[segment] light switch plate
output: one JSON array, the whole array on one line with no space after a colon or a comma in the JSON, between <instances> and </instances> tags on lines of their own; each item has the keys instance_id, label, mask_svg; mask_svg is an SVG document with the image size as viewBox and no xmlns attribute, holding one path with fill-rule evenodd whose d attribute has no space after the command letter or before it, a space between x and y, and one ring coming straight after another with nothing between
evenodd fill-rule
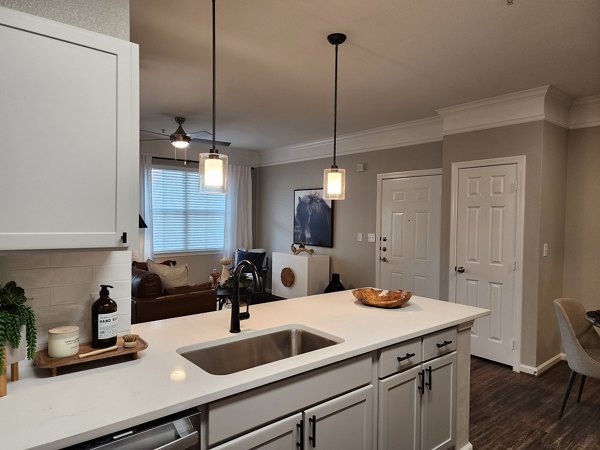
<instances>
[{"instance_id":1,"label":"light switch plate","mask_svg":"<svg viewBox=\"0 0 600 450\"><path fill-rule=\"evenodd\" d=\"M363 240L363 235L360 231L357 235L357 240L358 242L362 242Z\"/></svg>"},{"instance_id":2,"label":"light switch plate","mask_svg":"<svg viewBox=\"0 0 600 450\"><path fill-rule=\"evenodd\" d=\"M373 243L375 242L375 233L368 233L368 242Z\"/></svg>"},{"instance_id":3,"label":"light switch plate","mask_svg":"<svg viewBox=\"0 0 600 450\"><path fill-rule=\"evenodd\" d=\"M548 245L549 244L545 243L543 245L543 256L546 257L548 256Z\"/></svg>"}]
</instances>

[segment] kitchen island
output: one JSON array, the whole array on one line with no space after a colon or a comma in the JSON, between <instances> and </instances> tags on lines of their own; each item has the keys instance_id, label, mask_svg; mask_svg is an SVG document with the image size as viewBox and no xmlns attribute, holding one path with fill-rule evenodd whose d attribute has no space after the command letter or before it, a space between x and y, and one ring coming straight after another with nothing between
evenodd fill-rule
<instances>
[{"instance_id":1,"label":"kitchen island","mask_svg":"<svg viewBox=\"0 0 600 450\"><path fill-rule=\"evenodd\" d=\"M35 448L54 449L71 445L194 407L212 404L252 390L266 390L279 381L309 374L360 357L368 359L377 380L377 358L386 348L449 329L456 329L455 448L469 448L468 435L470 327L473 320L489 313L483 309L414 296L404 308L388 310L368 307L357 302L349 291L345 291L263 304L251 307L249 320L242 321L242 333L235 335L229 333L230 310L226 310L136 325L132 326L132 332L140 335L150 345L136 360L50 377L48 372L32 367L30 362L22 363L21 380L8 384L8 396L0 399L0 433L3 449ZM337 337L341 341L335 345L227 375L211 375L180 355L177 349L219 339L242 339L257 331L295 323ZM206 433L201 438L206 445Z\"/></svg>"}]
</instances>

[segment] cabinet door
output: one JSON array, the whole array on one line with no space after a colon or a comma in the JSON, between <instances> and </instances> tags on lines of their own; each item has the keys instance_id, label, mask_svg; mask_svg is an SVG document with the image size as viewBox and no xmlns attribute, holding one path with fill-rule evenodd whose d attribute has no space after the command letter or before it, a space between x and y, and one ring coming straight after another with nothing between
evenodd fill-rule
<instances>
[{"instance_id":1,"label":"cabinet door","mask_svg":"<svg viewBox=\"0 0 600 450\"><path fill-rule=\"evenodd\" d=\"M304 414L304 449L337 450L341 449L348 450L367 450L372 448L372 421L373 417L372 396L373 386L367 386L306 410Z\"/></svg>"},{"instance_id":2,"label":"cabinet door","mask_svg":"<svg viewBox=\"0 0 600 450\"><path fill-rule=\"evenodd\" d=\"M127 247L120 237L127 231L129 240L137 240L138 145L138 115L137 46L128 42L10 10L0 8L0 55L3 62L0 72L0 190L0 249L88 248L93 247Z\"/></svg>"},{"instance_id":3,"label":"cabinet door","mask_svg":"<svg viewBox=\"0 0 600 450\"><path fill-rule=\"evenodd\" d=\"M420 448L421 418L421 395L419 391L421 366L420 365L390 377L379 382L379 407L378 430L378 449L383 450L414 450Z\"/></svg>"},{"instance_id":4,"label":"cabinet door","mask_svg":"<svg viewBox=\"0 0 600 450\"><path fill-rule=\"evenodd\" d=\"M456 392L456 352L447 355L422 364L425 374L425 390L422 399L422 441L421 449L443 449L452 447L455 442Z\"/></svg>"},{"instance_id":5,"label":"cabinet door","mask_svg":"<svg viewBox=\"0 0 600 450\"><path fill-rule=\"evenodd\" d=\"M233 440L213 448L213 450L252 450L256 449L265 450L297 450L300 445L300 426L303 414L299 413L259 429Z\"/></svg>"}]
</instances>

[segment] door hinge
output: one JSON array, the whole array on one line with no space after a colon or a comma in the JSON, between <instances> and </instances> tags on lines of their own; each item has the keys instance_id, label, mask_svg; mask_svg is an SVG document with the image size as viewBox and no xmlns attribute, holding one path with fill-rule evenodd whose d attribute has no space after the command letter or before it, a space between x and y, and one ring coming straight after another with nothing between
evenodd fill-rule
<instances>
[{"instance_id":1,"label":"door hinge","mask_svg":"<svg viewBox=\"0 0 600 450\"><path fill-rule=\"evenodd\" d=\"M511 341L511 349L514 350L515 350L515 341L513 338Z\"/></svg>"},{"instance_id":2,"label":"door hinge","mask_svg":"<svg viewBox=\"0 0 600 450\"><path fill-rule=\"evenodd\" d=\"M512 184L512 188L513 192L519 191L518 190L518 181L514 181Z\"/></svg>"},{"instance_id":3,"label":"door hinge","mask_svg":"<svg viewBox=\"0 0 600 450\"><path fill-rule=\"evenodd\" d=\"M515 261L513 263L513 271L517 271L518 267L518 263L519 262Z\"/></svg>"}]
</instances>

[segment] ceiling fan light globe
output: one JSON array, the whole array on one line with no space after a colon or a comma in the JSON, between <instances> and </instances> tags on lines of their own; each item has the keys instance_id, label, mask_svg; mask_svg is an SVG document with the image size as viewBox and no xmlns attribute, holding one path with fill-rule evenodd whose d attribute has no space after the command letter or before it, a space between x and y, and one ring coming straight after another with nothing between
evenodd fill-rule
<instances>
[{"instance_id":1,"label":"ceiling fan light globe","mask_svg":"<svg viewBox=\"0 0 600 450\"><path fill-rule=\"evenodd\" d=\"M170 141L173 146L179 149L183 149L188 147L191 141L191 137L184 135L178 135L174 134L170 136Z\"/></svg>"}]
</instances>

